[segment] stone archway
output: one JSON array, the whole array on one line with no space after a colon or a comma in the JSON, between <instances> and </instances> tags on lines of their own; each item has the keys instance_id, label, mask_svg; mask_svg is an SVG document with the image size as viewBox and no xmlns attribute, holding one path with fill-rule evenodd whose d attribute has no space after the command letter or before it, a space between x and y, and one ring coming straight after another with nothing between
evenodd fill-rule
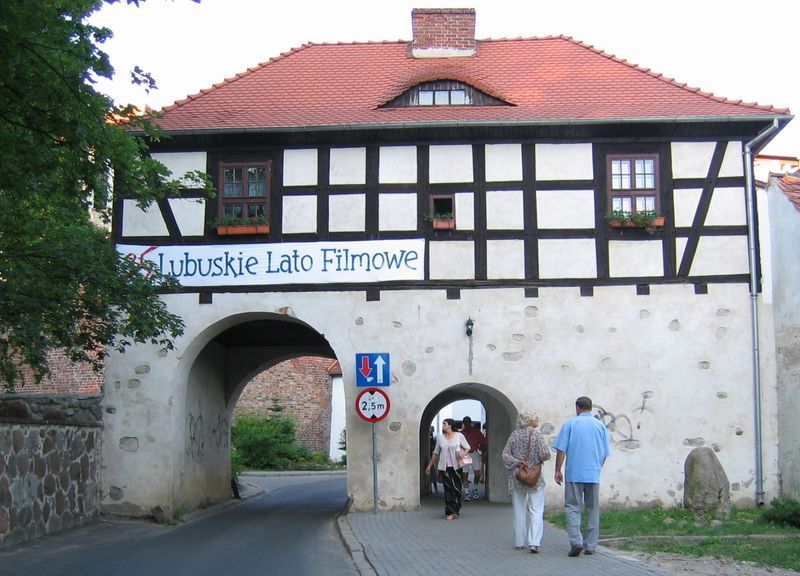
<instances>
[{"instance_id":1,"label":"stone archway","mask_svg":"<svg viewBox=\"0 0 800 576\"><path fill-rule=\"evenodd\" d=\"M109 437L120 437L119 443L104 443L103 450L107 485L119 488L104 499L104 512L129 516L172 516L179 510L189 510L205 504L230 499L230 426L232 410L241 391L254 375L284 360L306 355L336 358L331 346L321 332L290 314L258 312L229 315L207 324L192 334L188 331L179 353L168 355L147 346L139 346L124 356L117 355L107 378L115 378L106 386L104 423ZM123 378L124 374L135 374L137 378Z\"/></svg>"},{"instance_id":2,"label":"stone archway","mask_svg":"<svg viewBox=\"0 0 800 576\"><path fill-rule=\"evenodd\" d=\"M509 502L505 469L502 462L502 451L506 441L515 425L518 412L513 403L501 392L487 385L471 382L458 384L444 390L432 398L424 410L419 424L420 468L420 494L426 494L429 488L424 471L429 455L429 425L439 411L447 405L459 400L472 399L480 401L486 410L488 458L487 462L486 499L493 502Z\"/></svg>"}]
</instances>

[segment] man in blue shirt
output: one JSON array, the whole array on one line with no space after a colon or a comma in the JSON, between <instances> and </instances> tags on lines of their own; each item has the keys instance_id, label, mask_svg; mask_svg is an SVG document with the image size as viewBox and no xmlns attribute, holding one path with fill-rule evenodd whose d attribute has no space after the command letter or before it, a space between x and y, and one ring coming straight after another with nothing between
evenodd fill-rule
<instances>
[{"instance_id":1,"label":"man in blue shirt","mask_svg":"<svg viewBox=\"0 0 800 576\"><path fill-rule=\"evenodd\" d=\"M586 555L594 554L598 544L600 512L599 503L599 486L601 469L609 453L608 434L605 425L591 414L592 402L590 398L583 396L576 399L576 416L564 423L553 446L557 450L555 466L555 481L560 486L564 479L561 469L566 457L565 509L568 535L571 547L568 556L577 558L583 550ZM581 533L582 507L585 507L587 519L585 533Z\"/></svg>"}]
</instances>

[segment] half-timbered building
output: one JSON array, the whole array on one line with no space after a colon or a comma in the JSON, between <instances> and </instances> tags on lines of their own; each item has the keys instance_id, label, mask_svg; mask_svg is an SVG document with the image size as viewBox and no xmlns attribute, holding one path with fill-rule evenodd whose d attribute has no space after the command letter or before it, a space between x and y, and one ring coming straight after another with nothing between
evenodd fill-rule
<instances>
[{"instance_id":1,"label":"half-timbered building","mask_svg":"<svg viewBox=\"0 0 800 576\"><path fill-rule=\"evenodd\" d=\"M476 40L474 10L421 8L412 13L412 41L303 45L164 109L159 122L168 138L152 144L150 152L178 177L189 169L208 172L218 193L211 199L193 189L142 210L124 197L117 198L113 232L121 253L149 261L180 280L184 290L163 297L187 324L174 353L140 345L109 362L105 389L104 503L108 511L140 515L222 499L229 495L229 428L233 405L251 376L287 358L316 354L340 360L345 385L349 492L355 509L413 509L420 505L431 418L453 399L475 398L485 405L489 429L487 497L498 502L509 499L500 453L521 409L535 409L549 441L573 411L576 396L590 395L614 442L600 496L605 504L678 503L682 497L684 459L695 446L712 446L730 479L734 501L750 504L781 492L772 305L761 298L757 206L751 192L751 157L791 119L788 110L726 99L674 81L568 37ZM355 355L363 352L388 354L390 376L381 384L391 403L385 418L373 424L358 416ZM562 498L547 465L548 501Z\"/></svg>"}]
</instances>

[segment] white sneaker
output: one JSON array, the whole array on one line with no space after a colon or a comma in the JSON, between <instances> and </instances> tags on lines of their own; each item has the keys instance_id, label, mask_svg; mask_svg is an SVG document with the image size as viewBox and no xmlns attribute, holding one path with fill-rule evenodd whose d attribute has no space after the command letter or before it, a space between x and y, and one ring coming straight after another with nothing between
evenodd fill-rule
<instances>
[{"instance_id":1,"label":"white sneaker","mask_svg":"<svg viewBox=\"0 0 800 576\"><path fill-rule=\"evenodd\" d=\"M479 499L478 489L474 489L472 497L473 500L475 500Z\"/></svg>"},{"instance_id":2,"label":"white sneaker","mask_svg":"<svg viewBox=\"0 0 800 576\"><path fill-rule=\"evenodd\" d=\"M471 498L470 497L469 492L465 492L463 499L466 501L470 501Z\"/></svg>"}]
</instances>

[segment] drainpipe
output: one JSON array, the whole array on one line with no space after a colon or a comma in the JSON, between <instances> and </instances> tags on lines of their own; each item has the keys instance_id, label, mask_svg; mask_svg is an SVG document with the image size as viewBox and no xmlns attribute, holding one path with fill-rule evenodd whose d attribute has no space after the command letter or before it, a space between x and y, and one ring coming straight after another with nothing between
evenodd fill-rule
<instances>
[{"instance_id":1,"label":"drainpipe","mask_svg":"<svg viewBox=\"0 0 800 576\"><path fill-rule=\"evenodd\" d=\"M753 139L745 144L744 151L746 205L746 214L748 235L750 286L752 352L755 442L755 497L757 506L764 506L761 406L761 387L759 333L758 298L758 285L756 243L755 187L753 173L753 149L780 129L779 121L775 118L772 125L761 132Z\"/></svg>"}]
</instances>

